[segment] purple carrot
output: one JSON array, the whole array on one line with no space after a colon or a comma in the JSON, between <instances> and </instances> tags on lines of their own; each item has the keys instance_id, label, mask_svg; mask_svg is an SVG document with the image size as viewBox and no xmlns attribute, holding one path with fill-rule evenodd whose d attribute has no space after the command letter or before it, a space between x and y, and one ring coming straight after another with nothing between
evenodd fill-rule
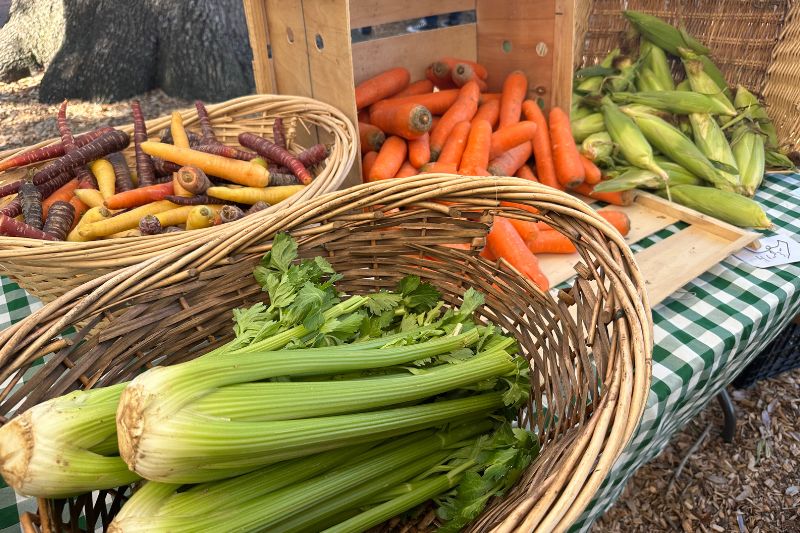
<instances>
[{"instance_id":1,"label":"purple carrot","mask_svg":"<svg viewBox=\"0 0 800 533\"><path fill-rule=\"evenodd\" d=\"M185 206L212 204L222 204L226 201L219 199L205 195L199 195L188 197L183 197L172 195L167 195L164 199L178 205Z\"/></svg>"},{"instance_id":2,"label":"purple carrot","mask_svg":"<svg viewBox=\"0 0 800 533\"><path fill-rule=\"evenodd\" d=\"M23 218L26 224L36 229L41 230L43 226L42 213L42 197L41 193L31 180L26 179L20 186L18 197L20 198L21 202Z\"/></svg>"},{"instance_id":3,"label":"purple carrot","mask_svg":"<svg viewBox=\"0 0 800 533\"><path fill-rule=\"evenodd\" d=\"M273 186L296 185L300 183L299 179L295 175L288 173L270 172L269 185Z\"/></svg>"},{"instance_id":4,"label":"purple carrot","mask_svg":"<svg viewBox=\"0 0 800 533\"><path fill-rule=\"evenodd\" d=\"M207 153L244 161L250 161L259 156L256 153L243 151L236 148L217 143L218 144L204 144L194 147L195 150Z\"/></svg>"},{"instance_id":5,"label":"purple carrot","mask_svg":"<svg viewBox=\"0 0 800 533\"><path fill-rule=\"evenodd\" d=\"M245 212L245 216L261 211L270 207L270 204L260 201L254 204Z\"/></svg>"},{"instance_id":6,"label":"purple carrot","mask_svg":"<svg viewBox=\"0 0 800 533\"><path fill-rule=\"evenodd\" d=\"M329 154L329 150L327 146L323 144L317 144L306 149L297 156L298 160L307 168L310 168L318 164L327 158Z\"/></svg>"},{"instance_id":7,"label":"purple carrot","mask_svg":"<svg viewBox=\"0 0 800 533\"><path fill-rule=\"evenodd\" d=\"M124 192L134 188L129 167L125 158L120 151L107 155L107 160L111 163L115 174L115 193Z\"/></svg>"},{"instance_id":8,"label":"purple carrot","mask_svg":"<svg viewBox=\"0 0 800 533\"><path fill-rule=\"evenodd\" d=\"M280 117L275 117L273 124L273 135L274 143L283 149L287 149L286 135L283 123L283 119Z\"/></svg>"},{"instance_id":9,"label":"purple carrot","mask_svg":"<svg viewBox=\"0 0 800 533\"><path fill-rule=\"evenodd\" d=\"M282 165L288 167L293 174L298 177L303 184L307 185L311 183L313 177L303 164L294 156L285 149L266 139L250 133L245 132L238 135L238 140L240 144L255 151L260 155Z\"/></svg>"},{"instance_id":10,"label":"purple carrot","mask_svg":"<svg viewBox=\"0 0 800 533\"><path fill-rule=\"evenodd\" d=\"M176 172L180 169L180 165L162 159L157 157L151 157L155 174L157 178L167 176L171 176L175 172Z\"/></svg>"},{"instance_id":11,"label":"purple carrot","mask_svg":"<svg viewBox=\"0 0 800 533\"><path fill-rule=\"evenodd\" d=\"M244 213L242 209L236 206L230 205L226 205L221 208L219 213L220 217L222 223L227 223L235 221L243 217Z\"/></svg>"},{"instance_id":12,"label":"purple carrot","mask_svg":"<svg viewBox=\"0 0 800 533\"><path fill-rule=\"evenodd\" d=\"M138 227L142 235L154 235L162 233L162 227L159 219L154 215L146 215L140 219L139 225Z\"/></svg>"},{"instance_id":13,"label":"purple carrot","mask_svg":"<svg viewBox=\"0 0 800 533\"><path fill-rule=\"evenodd\" d=\"M199 145L206 144L206 141L199 135L190 131L186 131L187 137L189 141L190 148L194 148ZM160 142L164 143L173 144L173 140L170 128L165 128L167 129L163 130L160 136Z\"/></svg>"},{"instance_id":14,"label":"purple carrot","mask_svg":"<svg viewBox=\"0 0 800 533\"><path fill-rule=\"evenodd\" d=\"M50 207L48 211L48 216L43 228L44 233L48 234L61 241L65 240L68 233L72 226L75 215L75 209L73 205L68 202L62 201L56 201Z\"/></svg>"},{"instance_id":15,"label":"purple carrot","mask_svg":"<svg viewBox=\"0 0 800 533\"><path fill-rule=\"evenodd\" d=\"M215 144L219 143L211 125L207 110L202 101L196 99L195 104L202 134L202 142L205 144Z\"/></svg>"},{"instance_id":16,"label":"purple carrot","mask_svg":"<svg viewBox=\"0 0 800 533\"><path fill-rule=\"evenodd\" d=\"M65 154L63 142L59 142L47 146L27 151L17 155L0 163L0 171L7 170L51 159L63 156ZM98 129L85 133L74 138L76 146L80 148L88 143L104 134L113 130L111 127L103 127Z\"/></svg>"},{"instance_id":17,"label":"purple carrot","mask_svg":"<svg viewBox=\"0 0 800 533\"><path fill-rule=\"evenodd\" d=\"M41 230L32 227L13 218L0 214L0 235L29 238L34 239L55 241L57 239Z\"/></svg>"},{"instance_id":18,"label":"purple carrot","mask_svg":"<svg viewBox=\"0 0 800 533\"><path fill-rule=\"evenodd\" d=\"M110 153L124 149L129 144L130 139L127 133L117 130L113 130L92 141L84 146L55 160L34 174L32 181L37 186L55 178L65 171L71 171L80 165L93 161ZM23 180L18 180L0 186L0 198L4 197L17 192Z\"/></svg>"},{"instance_id":19,"label":"purple carrot","mask_svg":"<svg viewBox=\"0 0 800 533\"><path fill-rule=\"evenodd\" d=\"M59 188L74 178L72 172L64 172L53 179L41 185L36 186L39 190L43 198L47 198ZM14 218L18 216L22 213L22 205L19 197L16 197L1 209L0 210L0 214Z\"/></svg>"},{"instance_id":20,"label":"purple carrot","mask_svg":"<svg viewBox=\"0 0 800 533\"><path fill-rule=\"evenodd\" d=\"M77 148L73 135L67 121L66 112L68 103L66 99L60 105L57 117L57 126L64 148L65 154L69 154L75 152ZM80 183L80 188L97 188L96 180L85 164L79 165L75 168L74 172Z\"/></svg>"},{"instance_id":21,"label":"purple carrot","mask_svg":"<svg viewBox=\"0 0 800 533\"><path fill-rule=\"evenodd\" d=\"M133 100L130 104L133 116L134 132L133 138L134 142L135 158L138 181L138 187L142 187L151 185L155 183L155 178L152 161L149 155L145 154L141 147L141 143L147 141L147 132L144 117L138 100Z\"/></svg>"}]
</instances>

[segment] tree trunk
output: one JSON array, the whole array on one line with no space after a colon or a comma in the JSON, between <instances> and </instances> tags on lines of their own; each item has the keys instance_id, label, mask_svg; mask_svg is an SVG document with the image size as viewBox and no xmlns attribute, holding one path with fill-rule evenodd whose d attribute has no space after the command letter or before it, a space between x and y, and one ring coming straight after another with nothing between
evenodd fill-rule
<instances>
[{"instance_id":1,"label":"tree trunk","mask_svg":"<svg viewBox=\"0 0 800 533\"><path fill-rule=\"evenodd\" d=\"M69 98L116 102L161 86L168 95L189 99L199 98L208 101L219 101L252 92L254 86L251 64L252 57L241 0L13 0L9 22L0 31L0 80L12 80L28 75L33 68L44 67L45 72L39 92L41 102L56 102ZM49 33L31 30L49 27Z\"/></svg>"}]
</instances>

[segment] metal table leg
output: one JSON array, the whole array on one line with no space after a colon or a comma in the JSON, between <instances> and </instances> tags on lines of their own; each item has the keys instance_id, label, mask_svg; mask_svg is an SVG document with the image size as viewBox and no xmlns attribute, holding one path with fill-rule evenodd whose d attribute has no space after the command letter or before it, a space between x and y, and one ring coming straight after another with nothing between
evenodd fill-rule
<instances>
[{"instance_id":1,"label":"metal table leg","mask_svg":"<svg viewBox=\"0 0 800 533\"><path fill-rule=\"evenodd\" d=\"M723 412L724 422L722 437L726 443L731 443L735 435L737 423L735 409L730 396L726 389L723 389L717 396L721 408Z\"/></svg>"}]
</instances>

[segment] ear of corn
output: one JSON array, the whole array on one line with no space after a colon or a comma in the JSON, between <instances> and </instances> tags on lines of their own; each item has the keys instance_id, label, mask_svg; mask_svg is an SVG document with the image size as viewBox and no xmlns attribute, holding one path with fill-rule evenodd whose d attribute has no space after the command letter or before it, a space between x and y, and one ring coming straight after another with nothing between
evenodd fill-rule
<instances>
[{"instance_id":1,"label":"ear of corn","mask_svg":"<svg viewBox=\"0 0 800 533\"><path fill-rule=\"evenodd\" d=\"M744 123L736 128L733 138L733 154L739 166L741 184L743 195L753 196L763 180L765 168L765 152L764 137Z\"/></svg>"},{"instance_id":2,"label":"ear of corn","mask_svg":"<svg viewBox=\"0 0 800 533\"><path fill-rule=\"evenodd\" d=\"M679 48L687 48L699 54L709 54L709 49L687 33L672 26L656 17L635 11L628 10L623 12L623 14L642 36L665 51L673 55L679 55Z\"/></svg>"},{"instance_id":3,"label":"ear of corn","mask_svg":"<svg viewBox=\"0 0 800 533\"><path fill-rule=\"evenodd\" d=\"M570 118L572 121L580 119L585 117L595 112L586 106L582 105L582 96L573 92L572 98L572 102L570 112Z\"/></svg>"},{"instance_id":4,"label":"ear of corn","mask_svg":"<svg viewBox=\"0 0 800 533\"><path fill-rule=\"evenodd\" d=\"M661 84L652 70L646 67L639 69L637 76L636 84L638 92L652 92L668 90L672 89Z\"/></svg>"},{"instance_id":5,"label":"ear of corn","mask_svg":"<svg viewBox=\"0 0 800 533\"><path fill-rule=\"evenodd\" d=\"M765 110L755 95L742 86L738 86L736 92L734 103L735 107L739 110L749 112L751 117L759 123L759 127L767 136L767 146L773 149L777 149L779 145L776 131L774 125L769 118Z\"/></svg>"},{"instance_id":6,"label":"ear of corn","mask_svg":"<svg viewBox=\"0 0 800 533\"><path fill-rule=\"evenodd\" d=\"M630 92L618 92L611 95L615 102L626 104L631 103L649 106L664 111L676 114L703 113L720 114L728 114L728 109L720 102L712 97L695 92L673 91L659 91L634 93Z\"/></svg>"},{"instance_id":7,"label":"ear of corn","mask_svg":"<svg viewBox=\"0 0 800 533\"><path fill-rule=\"evenodd\" d=\"M583 142L581 146L581 153L591 161L595 161L608 158L612 156L614 147L614 143L611 138L608 132L603 131L588 136Z\"/></svg>"},{"instance_id":8,"label":"ear of corn","mask_svg":"<svg viewBox=\"0 0 800 533\"><path fill-rule=\"evenodd\" d=\"M691 86L688 79L684 79L684 80L677 84L676 86L676 90L681 91L692 91Z\"/></svg>"},{"instance_id":9,"label":"ear of corn","mask_svg":"<svg viewBox=\"0 0 800 533\"><path fill-rule=\"evenodd\" d=\"M706 73L717 85L723 92L727 98L731 99L732 94L724 76L715 63L711 59L708 55L700 55L698 58L703 65L703 68Z\"/></svg>"},{"instance_id":10,"label":"ear of corn","mask_svg":"<svg viewBox=\"0 0 800 533\"><path fill-rule=\"evenodd\" d=\"M640 54L644 67L651 72L660 90L674 90L674 83L666 54L663 49L655 45L643 37L640 44Z\"/></svg>"},{"instance_id":11,"label":"ear of corn","mask_svg":"<svg viewBox=\"0 0 800 533\"><path fill-rule=\"evenodd\" d=\"M608 78L608 87L612 92L623 91L633 88L637 69L635 64L630 59L626 58L618 63L619 74Z\"/></svg>"},{"instance_id":12,"label":"ear of corn","mask_svg":"<svg viewBox=\"0 0 800 533\"><path fill-rule=\"evenodd\" d=\"M602 113L607 130L611 138L619 147L620 151L627 161L633 165L640 168L650 170L656 174L664 180L668 178L666 172L655 163L651 146L633 120L622 112L608 97L604 97L601 105Z\"/></svg>"},{"instance_id":13,"label":"ear of corn","mask_svg":"<svg viewBox=\"0 0 800 533\"><path fill-rule=\"evenodd\" d=\"M796 170L796 166L789 157L780 152L772 150L766 150L765 158L766 164L769 168L779 169Z\"/></svg>"},{"instance_id":14,"label":"ear of corn","mask_svg":"<svg viewBox=\"0 0 800 533\"><path fill-rule=\"evenodd\" d=\"M742 227L769 228L772 224L766 214L758 203L739 194L712 188L692 185L676 185L669 188L672 200L686 206L729 223ZM666 191L659 191L659 195L666 197Z\"/></svg>"},{"instance_id":15,"label":"ear of corn","mask_svg":"<svg viewBox=\"0 0 800 533\"><path fill-rule=\"evenodd\" d=\"M738 182L732 183L720 174L700 150L695 146L693 142L677 129L660 118L644 113L633 112L627 108L623 110L631 116L647 140L662 153L688 170L693 174L721 189L732 191L738 186Z\"/></svg>"},{"instance_id":16,"label":"ear of corn","mask_svg":"<svg viewBox=\"0 0 800 533\"><path fill-rule=\"evenodd\" d=\"M593 113L580 119L571 121L571 127L574 138L576 142L583 142L583 140L591 134L600 132L606 129L602 113Z\"/></svg>"},{"instance_id":17,"label":"ear of corn","mask_svg":"<svg viewBox=\"0 0 800 533\"><path fill-rule=\"evenodd\" d=\"M706 73L702 62L694 55L686 53L683 62L690 85L694 92L706 95L718 101L724 108L726 112L718 113L730 116L736 115L736 109L728 98L712 78Z\"/></svg>"},{"instance_id":18,"label":"ear of corn","mask_svg":"<svg viewBox=\"0 0 800 533\"><path fill-rule=\"evenodd\" d=\"M731 167L730 171L718 171L724 176L726 180L732 183L739 181L738 168L737 160L734 157L733 153L724 133L714 119L708 114L694 113L689 115L694 140L695 144L711 162L715 161Z\"/></svg>"},{"instance_id":19,"label":"ear of corn","mask_svg":"<svg viewBox=\"0 0 800 533\"><path fill-rule=\"evenodd\" d=\"M595 92L599 91L605 78L604 76L592 76L584 79L575 84L575 89L581 92ZM620 49L616 48L609 53L600 63L599 66L606 68L611 68L615 60L620 54Z\"/></svg>"},{"instance_id":20,"label":"ear of corn","mask_svg":"<svg viewBox=\"0 0 800 533\"><path fill-rule=\"evenodd\" d=\"M636 168L629 168L620 175L609 180L603 181L594 186L594 190L598 192L618 192L635 188L658 189L664 189L666 185L660 177L648 170ZM704 182L682 169L676 172L665 169L669 177L668 186L687 184L694 185L700 185Z\"/></svg>"}]
</instances>

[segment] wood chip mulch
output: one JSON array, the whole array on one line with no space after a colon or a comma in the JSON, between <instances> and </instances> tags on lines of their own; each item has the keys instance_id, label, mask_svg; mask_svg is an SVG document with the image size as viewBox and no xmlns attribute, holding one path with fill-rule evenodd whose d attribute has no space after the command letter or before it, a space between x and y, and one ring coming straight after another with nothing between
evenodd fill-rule
<instances>
[{"instance_id":1,"label":"wood chip mulch","mask_svg":"<svg viewBox=\"0 0 800 533\"><path fill-rule=\"evenodd\" d=\"M661 454L637 471L627 485L620 499L593 528L593 533L682 532L800 533L800 370L795 370L743 390L730 389L737 413L737 431L733 443L727 444L721 439L722 413L715 399L697 417L675 436ZM674 474L683 460L685 465L677 478ZM702 436L702 442L689 452Z\"/></svg>"}]
</instances>

